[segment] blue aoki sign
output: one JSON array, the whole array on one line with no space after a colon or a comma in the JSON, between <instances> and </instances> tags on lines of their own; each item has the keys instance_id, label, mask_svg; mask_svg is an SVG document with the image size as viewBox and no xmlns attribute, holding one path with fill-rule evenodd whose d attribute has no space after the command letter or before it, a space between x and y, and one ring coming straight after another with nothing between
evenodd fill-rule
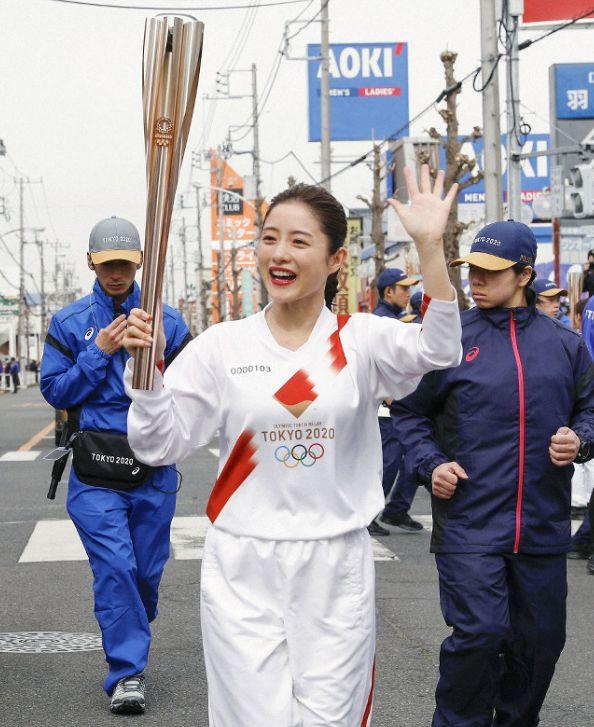
<instances>
[{"instance_id":1,"label":"blue aoki sign","mask_svg":"<svg viewBox=\"0 0 594 727\"><path fill-rule=\"evenodd\" d=\"M383 139L405 126L398 136L407 135L409 114L408 101L408 48L406 43L363 43L357 44L331 44L330 49L329 67L331 107L331 137L333 141ZM309 103L309 141L321 141L321 115L320 44L309 44L308 49L308 81Z\"/></svg>"}]
</instances>

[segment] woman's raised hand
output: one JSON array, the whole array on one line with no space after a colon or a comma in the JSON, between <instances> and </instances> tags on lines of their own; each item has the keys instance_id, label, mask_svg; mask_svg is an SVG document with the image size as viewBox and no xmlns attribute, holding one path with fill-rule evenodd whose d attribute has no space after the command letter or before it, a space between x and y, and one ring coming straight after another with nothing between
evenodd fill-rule
<instances>
[{"instance_id":1,"label":"woman's raised hand","mask_svg":"<svg viewBox=\"0 0 594 727\"><path fill-rule=\"evenodd\" d=\"M411 169L407 167L403 168L406 181L410 204L404 204L395 199L388 200L398 215L406 231L413 239L418 249L442 245L442 240L451 206L458 190L458 183L453 184L443 200L444 172L439 171L432 189L428 164L423 164L421 169L419 186Z\"/></svg>"},{"instance_id":2,"label":"woman's raised hand","mask_svg":"<svg viewBox=\"0 0 594 727\"><path fill-rule=\"evenodd\" d=\"M126 330L123 341L123 345L128 352L133 356L139 349L150 347L153 341L153 334L152 317L145 311L138 308L133 308L128 318ZM161 315L161 323L157 338L156 347L156 360L159 361L163 359L165 344L165 337Z\"/></svg>"}]
</instances>

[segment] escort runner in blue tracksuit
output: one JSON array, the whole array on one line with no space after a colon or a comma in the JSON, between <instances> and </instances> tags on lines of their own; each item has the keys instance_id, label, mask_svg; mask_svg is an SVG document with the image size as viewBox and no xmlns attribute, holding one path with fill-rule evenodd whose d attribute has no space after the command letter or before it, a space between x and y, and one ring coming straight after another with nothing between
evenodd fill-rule
<instances>
[{"instance_id":1,"label":"escort runner in blue tracksuit","mask_svg":"<svg viewBox=\"0 0 594 727\"><path fill-rule=\"evenodd\" d=\"M174 466L155 468L143 484L125 491L83 482L75 472L77 451L75 447L75 461L70 475L67 508L85 547L94 576L95 614L100 627L109 671L103 687L112 696L111 709L116 713L144 711L144 681L142 674L147 662L151 637L149 624L157 617L158 587L169 552L169 528L175 510L177 475ZM80 430L126 435L130 400L124 392L123 373L128 356L121 344L128 314L140 305L140 289L133 279L142 262L139 234L133 224L114 216L98 223L90 234L88 265L98 275L91 293L56 313L52 319L46 339L41 370L40 388L46 400L57 409L80 407ZM164 323L166 338L165 365L170 363L191 338L185 323L174 309L164 305Z\"/></svg>"},{"instance_id":2,"label":"escort runner in blue tracksuit","mask_svg":"<svg viewBox=\"0 0 594 727\"><path fill-rule=\"evenodd\" d=\"M381 405L379 415L379 422L382 445L383 473L382 484L387 505L380 519L388 525L410 532L417 532L423 529L421 523L412 519L408 513L417 488L416 482L411 483L409 478L400 480L400 486L397 488L396 479L403 466L403 452L392 423L388 407ZM415 321L421 310L408 315L406 308L410 298L409 288L421 281L409 277L399 268L386 268L378 277L377 283L379 300L373 314L382 317L390 317L407 323ZM377 521L373 521L368 528L371 535L388 535L390 531L380 525ZM416 293L417 298L423 294Z\"/></svg>"},{"instance_id":3,"label":"escort runner in blue tracksuit","mask_svg":"<svg viewBox=\"0 0 594 727\"><path fill-rule=\"evenodd\" d=\"M533 727L539 723L539 712L565 642L566 600L566 556L570 543L570 508L572 463L591 459L594 436L594 365L580 336L534 308L534 292L525 292L532 279L537 244L529 228L513 220L486 225L476 236L469 255L451 264L470 263L469 280L476 307L463 314L463 362L456 368L425 375L416 392L394 405L396 428L406 449L413 454L415 474L432 491L433 529L431 550L436 554L442 612L453 633L442 643L433 727Z\"/></svg>"}]
</instances>

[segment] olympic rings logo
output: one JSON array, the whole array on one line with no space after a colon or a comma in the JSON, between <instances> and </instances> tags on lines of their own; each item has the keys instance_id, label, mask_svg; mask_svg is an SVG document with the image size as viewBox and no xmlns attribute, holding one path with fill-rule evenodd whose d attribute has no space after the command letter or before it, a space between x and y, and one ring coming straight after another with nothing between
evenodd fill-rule
<instances>
[{"instance_id":1,"label":"olympic rings logo","mask_svg":"<svg viewBox=\"0 0 594 727\"><path fill-rule=\"evenodd\" d=\"M297 444L290 448L284 445L278 446L274 453L275 459L290 469L297 468L300 464L306 467L311 467L320 459L324 456L325 452L323 445L317 441L307 447L302 444Z\"/></svg>"}]
</instances>

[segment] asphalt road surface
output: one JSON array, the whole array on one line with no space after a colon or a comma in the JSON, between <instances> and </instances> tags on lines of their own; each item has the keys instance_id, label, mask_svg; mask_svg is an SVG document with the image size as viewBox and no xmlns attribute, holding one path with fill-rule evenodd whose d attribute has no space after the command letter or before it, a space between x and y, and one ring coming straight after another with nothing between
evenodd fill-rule
<instances>
[{"instance_id":1,"label":"asphalt road surface","mask_svg":"<svg viewBox=\"0 0 594 727\"><path fill-rule=\"evenodd\" d=\"M79 543L68 522L65 509L66 477L53 502L46 499L50 464L40 458L53 448L53 410L45 404L37 389L33 388L15 394L0 394L0 727L101 727L128 720L160 727L206 727L206 687L199 623L200 535L205 530L204 508L216 470L216 442L180 466L184 476L172 536L172 557L165 571L160 594L160 614L152 629L154 638L147 676L147 713L141 717L119 717L109 714L107 698L100 687L106 669L102 652L96 649L98 630L93 614L91 573ZM429 530L416 534L393 534L376 547L378 631L377 682L373 727L425 727L431 723L440 642L448 633L440 615L435 564L428 551ZM592 727L594 723L594 577L586 575L584 561L569 561L568 640L541 716L543 727ZM413 508L429 529L431 521L428 496L421 490ZM43 634L26 638L25 633Z\"/></svg>"}]
</instances>

